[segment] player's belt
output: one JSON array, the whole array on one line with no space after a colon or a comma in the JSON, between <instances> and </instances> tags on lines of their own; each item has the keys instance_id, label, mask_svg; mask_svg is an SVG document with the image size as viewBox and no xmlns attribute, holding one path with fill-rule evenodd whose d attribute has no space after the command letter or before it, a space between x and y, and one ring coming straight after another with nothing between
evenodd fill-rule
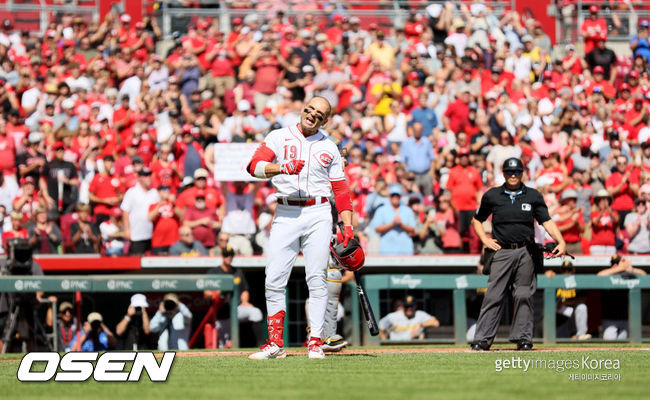
<instances>
[{"instance_id":1,"label":"player's belt","mask_svg":"<svg viewBox=\"0 0 650 400\"><path fill-rule=\"evenodd\" d=\"M515 249L522 248L527 246L531 243L529 242L512 242L510 243L498 242L499 244L502 248L511 249Z\"/></svg>"},{"instance_id":2,"label":"player's belt","mask_svg":"<svg viewBox=\"0 0 650 400\"><path fill-rule=\"evenodd\" d=\"M280 204L294 206L299 206L301 207L317 205L327 202L329 200L325 197L318 197L310 199L298 199L278 198L278 203Z\"/></svg>"}]
</instances>

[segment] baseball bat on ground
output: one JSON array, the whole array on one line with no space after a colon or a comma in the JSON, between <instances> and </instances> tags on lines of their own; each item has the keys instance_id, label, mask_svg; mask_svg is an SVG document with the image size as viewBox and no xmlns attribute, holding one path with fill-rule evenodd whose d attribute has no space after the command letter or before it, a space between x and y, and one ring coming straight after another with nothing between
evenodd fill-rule
<instances>
[{"instance_id":1,"label":"baseball bat on ground","mask_svg":"<svg viewBox=\"0 0 650 400\"><path fill-rule=\"evenodd\" d=\"M361 277L358 271L353 271L354 275L358 294L361 307L363 311L364 317L371 335L376 337L379 333L378 325L368 298L366 294L361 281ZM337 223L342 235L344 231L344 226L341 220Z\"/></svg>"},{"instance_id":2,"label":"baseball bat on ground","mask_svg":"<svg viewBox=\"0 0 650 400\"><path fill-rule=\"evenodd\" d=\"M379 334L379 330L377 322L375 318L374 313L371 306L362 284L360 274L355 270L354 275L355 279L359 298L361 306L369 331L372 336L376 336Z\"/></svg>"}]
</instances>

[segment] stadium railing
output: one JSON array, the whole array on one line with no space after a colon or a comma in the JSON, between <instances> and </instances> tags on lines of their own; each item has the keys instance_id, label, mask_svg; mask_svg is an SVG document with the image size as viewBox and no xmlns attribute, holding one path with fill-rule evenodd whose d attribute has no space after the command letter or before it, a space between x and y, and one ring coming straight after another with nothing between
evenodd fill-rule
<instances>
[{"instance_id":1,"label":"stadium railing","mask_svg":"<svg viewBox=\"0 0 650 400\"><path fill-rule=\"evenodd\" d=\"M634 343L641 343L642 337L641 289L650 289L650 276L640 276L630 279L625 279L617 275L611 276L579 275L557 275L551 279L543 275L538 275L537 282L538 289L543 290L544 302L543 316L544 344L556 344L556 292L557 288L568 289L598 289L605 290L620 289L629 290L629 307L628 311L629 321L629 342ZM379 310L380 302L380 290L401 289L427 289L452 290L453 294L454 335L456 344L466 344L467 321L466 302L466 290L485 288L487 284L487 276L478 275L440 274L381 274L364 276L364 286L373 310ZM379 338L366 335L362 342L367 345L375 345L380 344Z\"/></svg>"},{"instance_id":2,"label":"stadium railing","mask_svg":"<svg viewBox=\"0 0 650 400\"><path fill-rule=\"evenodd\" d=\"M48 4L43 0L36 0L31 4L24 2L20 2L8 1L0 3L0 19L8 18L13 22L15 30L20 31L26 30L31 33L43 35L51 22L59 22L64 14L68 14L77 17L82 18L87 25L94 19L99 19L99 11L98 2L77 0L72 4L60 5L52 4Z\"/></svg>"},{"instance_id":3,"label":"stadium railing","mask_svg":"<svg viewBox=\"0 0 650 400\"><path fill-rule=\"evenodd\" d=\"M404 25L411 10L426 16L426 7L435 3L443 5L445 1L408 1L350 0L337 3L340 9L317 9L315 4L313 9L306 9L296 6L304 6L305 2L301 0L287 0L282 2L286 17L302 16L308 13L317 16L327 16L337 14L350 16L354 15L360 18L362 27L366 27L371 21L377 23L379 27L384 29ZM185 33L190 25L200 18L213 18L219 20L219 25L223 31L229 32L231 28L230 22L233 17L244 17L248 15L257 15L261 18L276 14L277 8L269 9L265 8L245 9L232 7L233 1L217 1L205 0L199 1L199 7L193 8L172 6L173 1L164 0L152 11L160 20L164 38L169 39L174 31ZM501 16L506 10L514 9L515 1L489 1L485 2L495 16ZM451 1L456 5L465 4L469 7L470 1ZM219 8L214 8L215 3L219 4ZM458 6L455 13L460 13Z\"/></svg>"},{"instance_id":4,"label":"stadium railing","mask_svg":"<svg viewBox=\"0 0 650 400\"><path fill-rule=\"evenodd\" d=\"M43 291L49 293L113 293L126 292L130 293L141 292L186 292L210 290L219 290L225 292L232 292L232 298L239 299L238 286L234 284L232 275L208 275L204 274L172 275L100 275L84 276L80 275L52 276L0 276L0 292L10 293ZM233 347L239 347L239 324L237 316L237 301L230 301L230 322ZM54 343L58 342L56 336L57 330L53 329ZM57 310L55 302L52 309Z\"/></svg>"},{"instance_id":5,"label":"stadium railing","mask_svg":"<svg viewBox=\"0 0 650 400\"><path fill-rule=\"evenodd\" d=\"M389 289L432 289L449 290L453 291L454 339L457 344L465 343L466 319L458 317L466 314L465 300L465 290L485 287L488 278L474 273L479 257L475 255L439 255L435 256L367 256L364 271L367 291L372 300L375 313L379 318L379 291ZM143 275L111 275L108 279L131 281L136 277L138 282L151 282L157 279L165 285L168 279L190 279L188 291L204 290L196 286L196 279L207 279L208 275L196 275L210 268L218 267L222 261L220 257L102 257L90 255L34 255L35 259L46 273L84 273L91 274L95 271L122 271L131 273L138 272ZM630 341L637 342L641 339L640 290L650 288L650 276L639 278L638 284L633 281L623 281L615 277L598 277L581 273L593 273L609 265L609 256L578 256L572 263L581 274L576 275L576 289L624 289L632 283L630 298L630 322ZM541 275L538 280L538 288L544 291L545 301L544 319L544 342L555 343L555 331L549 327L555 326L555 289L567 283L562 275L551 280ZM354 297L351 302L352 343L356 345L378 343L377 339L368 336L363 329L359 305L354 284L349 282L349 291ZM238 256L233 261L233 266L247 270L263 270L267 258L258 256L250 257ZM636 268L650 269L650 255L627 256ZM84 282L105 282L105 275L77 276L73 279L80 279ZM73 291L63 289L55 283L46 283L32 290ZM47 276L34 279L61 283L65 276ZM560 267L562 259L545 260L546 267ZM104 284L90 285L90 291L106 292ZM144 285L121 290L122 291L149 290L150 286ZM305 266L303 257L298 257L295 266L299 269ZM157 291L186 290L182 286L163 288ZM19 278L0 277L0 292L3 287L2 280ZM285 322L288 326L291 317L287 315ZM287 344L289 329L285 330ZM68 281L73 287L77 281ZM25 291L31 287L22 285ZM466 270L467 274L457 273Z\"/></svg>"},{"instance_id":6,"label":"stadium railing","mask_svg":"<svg viewBox=\"0 0 650 400\"><path fill-rule=\"evenodd\" d=\"M605 19L609 27L613 24L613 17L620 19L622 31L608 33L608 41L619 42L627 42L630 38L636 34L639 22L643 20L650 20L650 1L644 0L641 1L614 3L602 0L590 1L579 0L572 3L573 10L571 14L563 15L562 6L557 6L553 5L549 7L549 15L555 16L559 23L557 25L559 31L557 37L561 43L577 42L583 39L580 33L580 28L585 20L589 18L589 6L596 5L600 7L599 16Z\"/></svg>"}]
</instances>

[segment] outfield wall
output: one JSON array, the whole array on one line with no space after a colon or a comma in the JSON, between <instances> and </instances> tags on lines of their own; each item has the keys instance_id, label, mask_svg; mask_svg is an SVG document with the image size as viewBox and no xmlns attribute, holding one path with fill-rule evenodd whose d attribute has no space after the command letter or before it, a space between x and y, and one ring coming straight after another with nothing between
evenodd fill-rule
<instances>
[{"instance_id":1,"label":"outfield wall","mask_svg":"<svg viewBox=\"0 0 650 400\"><path fill-rule=\"evenodd\" d=\"M238 298L237 288L231 276L223 275L190 274L174 275L114 275L20 276L0 276L0 292L28 292L43 291L49 293L82 293L187 292L212 290L233 291L233 298ZM538 275L538 289L543 291L543 311L544 343L556 343L556 292L558 288L571 289L628 290L629 341L633 343L642 343L642 319L641 290L650 288L650 276L641 276L630 279L624 279L619 276L599 276L585 274L581 275L558 275L551 279L543 275ZM454 336L455 343L462 344L466 343L465 335L467 327L466 291L486 287L488 277L474 274L368 274L362 278L372 306L379 319L380 301L380 291L400 289L419 290L451 290L453 294ZM354 298L351 302L352 334L350 339L353 344L379 344L378 338L369 336L361 317L356 290L350 290ZM239 329L237 314L237 302L231 302L230 306L233 346L238 347ZM288 330L285 328L285 338L289 344ZM288 313L285 323L288 324L292 316ZM291 298L291 293L286 297Z\"/></svg>"}]
</instances>

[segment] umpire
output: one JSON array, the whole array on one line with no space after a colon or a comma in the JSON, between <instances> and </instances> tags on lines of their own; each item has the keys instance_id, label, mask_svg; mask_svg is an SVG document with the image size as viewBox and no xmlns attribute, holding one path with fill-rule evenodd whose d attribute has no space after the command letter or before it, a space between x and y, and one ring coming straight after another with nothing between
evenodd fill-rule
<instances>
[{"instance_id":1,"label":"umpire","mask_svg":"<svg viewBox=\"0 0 650 400\"><path fill-rule=\"evenodd\" d=\"M536 290L536 272L541 272L543 265L542 253L534 242L534 220L540 223L558 244L553 251L558 257L566 253L566 244L557 226L550 218L547 207L541 194L536 190L522 184L523 164L518 158L509 158L504 162L502 170L505 178L504 185L490 189L483 196L478 210L472 221L472 226L485 247L486 257L485 274L489 274L487 289L481 308L476 328L475 339L471 346L473 350L487 351L493 343L501 317L507 289L512 288L514 300L514 314L509 340L517 344L517 350L532 350L533 317L532 298ZM482 223L492 214L492 238L485 233Z\"/></svg>"}]
</instances>

